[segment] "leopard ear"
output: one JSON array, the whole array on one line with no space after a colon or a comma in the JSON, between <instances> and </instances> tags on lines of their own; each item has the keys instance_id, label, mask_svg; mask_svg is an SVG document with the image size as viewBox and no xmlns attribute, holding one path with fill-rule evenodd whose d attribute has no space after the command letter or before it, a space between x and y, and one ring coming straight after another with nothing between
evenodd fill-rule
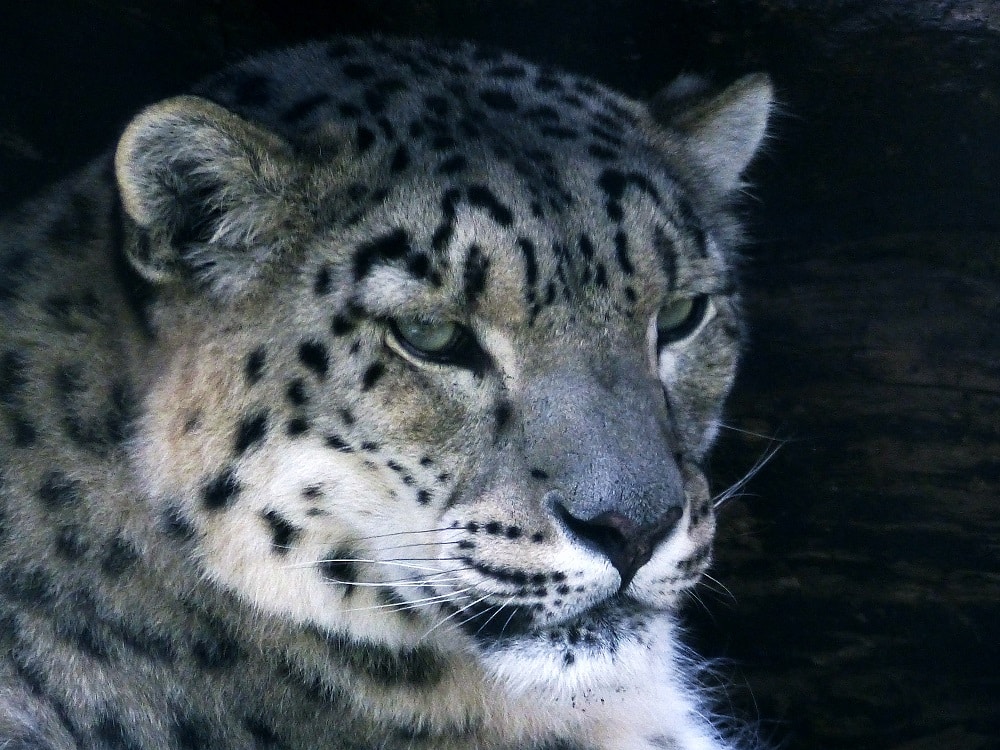
<instances>
[{"instance_id":1,"label":"leopard ear","mask_svg":"<svg viewBox=\"0 0 1000 750\"><path fill-rule=\"evenodd\" d=\"M138 227L137 240L126 244L130 260L141 275L156 283L191 276L221 297L239 293L259 274L262 267L288 243L286 229L293 202L290 195L294 162L290 146L281 138L254 125L218 105L199 97L183 96L157 103L140 113L127 127L116 150L115 170L124 209Z\"/></svg>"},{"instance_id":2,"label":"leopard ear","mask_svg":"<svg viewBox=\"0 0 1000 750\"><path fill-rule=\"evenodd\" d=\"M741 78L721 92L713 95L706 93L706 87L701 79L691 76L681 76L655 96L648 106L654 121L682 139L682 147L720 192L727 194L741 187L740 177L765 139L768 120L774 103L774 92L769 77L764 74L753 74Z\"/></svg>"}]
</instances>

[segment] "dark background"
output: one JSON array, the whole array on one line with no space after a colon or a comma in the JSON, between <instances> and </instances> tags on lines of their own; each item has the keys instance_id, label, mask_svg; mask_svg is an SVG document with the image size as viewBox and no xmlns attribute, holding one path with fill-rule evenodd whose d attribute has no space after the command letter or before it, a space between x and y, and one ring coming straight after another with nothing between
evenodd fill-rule
<instances>
[{"instance_id":1,"label":"dark background","mask_svg":"<svg viewBox=\"0 0 1000 750\"><path fill-rule=\"evenodd\" d=\"M752 171L754 186L744 204L752 231L745 274L752 337L728 420L724 435L712 463L718 489L737 479L779 440L782 448L722 514L716 568L687 615L692 639L702 652L720 659L721 711L755 723L769 744L794 749L984 750L1000 747L1000 287L1000 2L989 0L311 0L0 1L0 207L8 207L99 153L139 106L182 90L199 77L252 51L315 37L368 32L477 39L598 78L636 96L647 97L681 71L706 73L721 83L753 69L772 72L783 105L771 143Z\"/></svg>"}]
</instances>

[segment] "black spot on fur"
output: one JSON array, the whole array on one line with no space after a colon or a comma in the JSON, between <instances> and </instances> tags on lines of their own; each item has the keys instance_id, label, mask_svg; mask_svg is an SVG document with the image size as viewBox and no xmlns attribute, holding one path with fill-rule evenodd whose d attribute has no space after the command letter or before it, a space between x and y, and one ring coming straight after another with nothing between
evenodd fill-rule
<instances>
[{"instance_id":1,"label":"black spot on fur","mask_svg":"<svg viewBox=\"0 0 1000 750\"><path fill-rule=\"evenodd\" d=\"M355 418L352 412L349 409L343 408L338 411L341 418L345 424L349 426L355 424Z\"/></svg>"},{"instance_id":2,"label":"black spot on fur","mask_svg":"<svg viewBox=\"0 0 1000 750\"><path fill-rule=\"evenodd\" d=\"M204 486L202 493L203 503L208 510L221 510L233 502L241 491L241 487L232 468L228 467Z\"/></svg>"},{"instance_id":3,"label":"black spot on fur","mask_svg":"<svg viewBox=\"0 0 1000 750\"><path fill-rule=\"evenodd\" d=\"M251 351L246 360L244 372L248 385L254 385L261 379L266 358L266 349L262 346Z\"/></svg>"},{"instance_id":4,"label":"black spot on fur","mask_svg":"<svg viewBox=\"0 0 1000 750\"><path fill-rule=\"evenodd\" d=\"M562 83L556 78L549 74L542 74L535 80L535 88L542 93L548 93L554 91L558 91L562 89Z\"/></svg>"},{"instance_id":5,"label":"black spot on fur","mask_svg":"<svg viewBox=\"0 0 1000 750\"><path fill-rule=\"evenodd\" d=\"M296 417L289 420L286 425L286 434L290 437L297 437L303 434L309 430L310 424L306 418L302 417Z\"/></svg>"},{"instance_id":6,"label":"black spot on fur","mask_svg":"<svg viewBox=\"0 0 1000 750\"><path fill-rule=\"evenodd\" d=\"M362 376L361 383L361 391L367 391L374 387L385 372L385 366L380 362L374 362L366 369Z\"/></svg>"},{"instance_id":7,"label":"black spot on fur","mask_svg":"<svg viewBox=\"0 0 1000 750\"><path fill-rule=\"evenodd\" d=\"M89 546L82 530L79 526L70 524L61 528L56 538L56 552L62 557L68 560L76 560L82 557L87 551Z\"/></svg>"},{"instance_id":8,"label":"black spot on fur","mask_svg":"<svg viewBox=\"0 0 1000 750\"><path fill-rule=\"evenodd\" d=\"M472 244L467 253L463 277L463 287L466 301L469 306L474 306L480 294L485 290L489 265L489 261L483 254L478 245Z\"/></svg>"},{"instance_id":9,"label":"black spot on fur","mask_svg":"<svg viewBox=\"0 0 1000 750\"><path fill-rule=\"evenodd\" d=\"M500 533L502 529L501 525L497 522L490 522L485 525L484 529L487 533L491 535L496 535Z\"/></svg>"},{"instance_id":10,"label":"black spot on fur","mask_svg":"<svg viewBox=\"0 0 1000 750\"><path fill-rule=\"evenodd\" d=\"M634 272L634 267L629 256L628 249L628 239L625 231L618 231L614 238L616 257L623 272L627 275L632 275Z\"/></svg>"},{"instance_id":11,"label":"black spot on fur","mask_svg":"<svg viewBox=\"0 0 1000 750\"><path fill-rule=\"evenodd\" d=\"M163 514L161 518L161 524L163 532L168 536L178 541L189 541L195 537L196 531L189 521L178 507L170 507Z\"/></svg>"},{"instance_id":12,"label":"black spot on fur","mask_svg":"<svg viewBox=\"0 0 1000 750\"><path fill-rule=\"evenodd\" d=\"M488 74L511 80L520 79L526 77L527 73L525 68L521 65L513 64L506 64L495 67L489 70Z\"/></svg>"},{"instance_id":13,"label":"black spot on fur","mask_svg":"<svg viewBox=\"0 0 1000 750\"><path fill-rule=\"evenodd\" d=\"M513 407L509 401L503 400L498 403L494 409L495 431L498 435L508 424L513 413Z\"/></svg>"},{"instance_id":14,"label":"black spot on fur","mask_svg":"<svg viewBox=\"0 0 1000 750\"><path fill-rule=\"evenodd\" d=\"M182 716L174 718L171 728L171 732L179 750L208 750L217 746L217 742L212 736L209 725L204 720L190 716Z\"/></svg>"},{"instance_id":15,"label":"black spot on fur","mask_svg":"<svg viewBox=\"0 0 1000 750\"><path fill-rule=\"evenodd\" d=\"M13 445L17 448L27 448L33 446L37 440L37 429L19 413L12 412L9 417L13 438Z\"/></svg>"},{"instance_id":16,"label":"black spot on fur","mask_svg":"<svg viewBox=\"0 0 1000 750\"><path fill-rule=\"evenodd\" d=\"M377 135L370 129L364 126L360 125L356 129L356 145L359 153L365 153L374 143Z\"/></svg>"},{"instance_id":17,"label":"black spot on fur","mask_svg":"<svg viewBox=\"0 0 1000 750\"><path fill-rule=\"evenodd\" d=\"M428 647L418 647L406 650L397 650L375 642L360 643L342 635L323 632L319 634L337 658L375 682L384 686L428 686L438 683L444 675L444 667L434 650Z\"/></svg>"},{"instance_id":18,"label":"black spot on fur","mask_svg":"<svg viewBox=\"0 0 1000 750\"><path fill-rule=\"evenodd\" d=\"M548 473L541 469L534 468L530 470L530 473L533 478L543 480L549 477Z\"/></svg>"},{"instance_id":19,"label":"black spot on fur","mask_svg":"<svg viewBox=\"0 0 1000 750\"><path fill-rule=\"evenodd\" d=\"M432 495L430 491L426 489L420 489L417 494L417 499L418 503L422 505L426 505L430 503L432 499Z\"/></svg>"},{"instance_id":20,"label":"black spot on fur","mask_svg":"<svg viewBox=\"0 0 1000 750\"><path fill-rule=\"evenodd\" d=\"M258 745L266 750L280 750L285 747L279 735L262 719L254 717L246 717L243 722L244 726L251 737Z\"/></svg>"},{"instance_id":21,"label":"black spot on fur","mask_svg":"<svg viewBox=\"0 0 1000 750\"><path fill-rule=\"evenodd\" d=\"M469 165L466 157L460 154L454 154L446 159L439 165L437 170L440 174L449 175L455 174L463 170Z\"/></svg>"},{"instance_id":22,"label":"black spot on fur","mask_svg":"<svg viewBox=\"0 0 1000 750\"><path fill-rule=\"evenodd\" d=\"M617 157L617 152L608 147L598 144L590 144L588 147L588 153L597 160L608 161Z\"/></svg>"},{"instance_id":23,"label":"black spot on fur","mask_svg":"<svg viewBox=\"0 0 1000 750\"><path fill-rule=\"evenodd\" d=\"M340 314L334 316L331 325L331 332L337 336L343 336L352 332L356 326L356 321L351 317Z\"/></svg>"},{"instance_id":24,"label":"black spot on fur","mask_svg":"<svg viewBox=\"0 0 1000 750\"><path fill-rule=\"evenodd\" d=\"M428 276L430 269L430 260L426 253L418 252L414 252L409 255L407 259L407 271L415 278L422 279Z\"/></svg>"},{"instance_id":25,"label":"black spot on fur","mask_svg":"<svg viewBox=\"0 0 1000 750\"><path fill-rule=\"evenodd\" d=\"M265 439L268 428L268 416L264 411L243 418L238 425L234 445L235 455L241 455Z\"/></svg>"},{"instance_id":26,"label":"black spot on fur","mask_svg":"<svg viewBox=\"0 0 1000 750\"><path fill-rule=\"evenodd\" d=\"M475 185L468 188L467 194L469 202L472 206L486 211L495 222L501 226L508 227L513 224L513 215L510 209L497 198L490 189L482 185Z\"/></svg>"},{"instance_id":27,"label":"black spot on fur","mask_svg":"<svg viewBox=\"0 0 1000 750\"><path fill-rule=\"evenodd\" d=\"M445 116L449 108L448 100L445 97L437 95L430 95L425 98L425 105L427 109L439 117Z\"/></svg>"},{"instance_id":28,"label":"black spot on fur","mask_svg":"<svg viewBox=\"0 0 1000 750\"><path fill-rule=\"evenodd\" d=\"M580 135L574 130L566 127L551 125L541 125L538 131L543 135L560 140L576 140Z\"/></svg>"},{"instance_id":29,"label":"black spot on fur","mask_svg":"<svg viewBox=\"0 0 1000 750\"><path fill-rule=\"evenodd\" d=\"M497 111L510 112L516 112L518 108L517 102L511 94L505 91L497 89L481 90L478 95L480 100L488 107Z\"/></svg>"},{"instance_id":30,"label":"black spot on fur","mask_svg":"<svg viewBox=\"0 0 1000 750\"><path fill-rule=\"evenodd\" d=\"M314 293L318 296L326 295L330 291L331 285L331 276L329 267L324 265L317 271L313 288Z\"/></svg>"},{"instance_id":31,"label":"black spot on fur","mask_svg":"<svg viewBox=\"0 0 1000 750\"><path fill-rule=\"evenodd\" d=\"M329 554L327 558L321 561L318 566L321 574L326 580L347 585L347 594L353 593L352 586L360 580L359 570L354 560L358 555L349 549L334 549Z\"/></svg>"},{"instance_id":32,"label":"black spot on fur","mask_svg":"<svg viewBox=\"0 0 1000 750\"><path fill-rule=\"evenodd\" d=\"M304 382L297 378L289 382L286 391L286 397L290 403L296 406L301 406L305 404L308 399L305 388Z\"/></svg>"},{"instance_id":33,"label":"black spot on fur","mask_svg":"<svg viewBox=\"0 0 1000 750\"><path fill-rule=\"evenodd\" d=\"M393 155L390 165L390 171L397 174L405 170L410 165L410 156L408 150L404 145L398 146Z\"/></svg>"},{"instance_id":34,"label":"black spot on fur","mask_svg":"<svg viewBox=\"0 0 1000 750\"><path fill-rule=\"evenodd\" d=\"M274 510L270 510L260 515L267 524L271 533L273 550L280 555L285 555L300 536L302 531Z\"/></svg>"},{"instance_id":35,"label":"black spot on fur","mask_svg":"<svg viewBox=\"0 0 1000 750\"><path fill-rule=\"evenodd\" d=\"M304 98L300 100L284 111L280 117L283 122L287 124L294 124L300 122L308 117L319 108L330 101L331 97L327 92L320 92Z\"/></svg>"},{"instance_id":36,"label":"black spot on fur","mask_svg":"<svg viewBox=\"0 0 1000 750\"><path fill-rule=\"evenodd\" d=\"M331 434L325 437L324 443L328 447L343 453L350 453L354 450L352 446L341 437L335 434Z\"/></svg>"},{"instance_id":37,"label":"black spot on fur","mask_svg":"<svg viewBox=\"0 0 1000 750\"><path fill-rule=\"evenodd\" d=\"M14 404L18 399L23 388L27 383L26 366L23 356L18 351L8 350L0 358L0 403L8 406Z\"/></svg>"},{"instance_id":38,"label":"black spot on fur","mask_svg":"<svg viewBox=\"0 0 1000 750\"><path fill-rule=\"evenodd\" d=\"M403 229L396 229L380 237L360 245L355 253L353 268L355 280L359 281L366 277L375 264L389 262L403 258L410 252L409 237Z\"/></svg>"},{"instance_id":39,"label":"black spot on fur","mask_svg":"<svg viewBox=\"0 0 1000 750\"><path fill-rule=\"evenodd\" d=\"M130 737L123 722L116 716L106 715L96 723L93 731L98 747L113 750L142 750L141 746Z\"/></svg>"},{"instance_id":40,"label":"black spot on fur","mask_svg":"<svg viewBox=\"0 0 1000 750\"><path fill-rule=\"evenodd\" d=\"M128 542L120 537L116 536L107 544L101 559L101 571L112 577L118 577L130 568L135 565L139 558L138 554Z\"/></svg>"},{"instance_id":41,"label":"black spot on fur","mask_svg":"<svg viewBox=\"0 0 1000 750\"><path fill-rule=\"evenodd\" d=\"M43 480L38 493L45 507L51 510L57 510L78 505L82 498L82 488L79 482L68 477L60 471L52 471L47 474Z\"/></svg>"},{"instance_id":42,"label":"black spot on fur","mask_svg":"<svg viewBox=\"0 0 1000 750\"><path fill-rule=\"evenodd\" d=\"M197 635L192 647L192 654L199 665L206 669L212 670L229 668L236 664L241 655L239 645L219 628L209 628Z\"/></svg>"},{"instance_id":43,"label":"black spot on fur","mask_svg":"<svg viewBox=\"0 0 1000 750\"><path fill-rule=\"evenodd\" d=\"M299 347L298 356L300 362L313 372L321 381L326 377L328 370L328 353L325 345L318 341L311 340L302 342Z\"/></svg>"},{"instance_id":44,"label":"black spot on fur","mask_svg":"<svg viewBox=\"0 0 1000 750\"><path fill-rule=\"evenodd\" d=\"M54 587L51 575L41 568L8 567L4 568L0 567L0 589L12 599L28 606L38 606L48 604L54 598Z\"/></svg>"},{"instance_id":45,"label":"black spot on fur","mask_svg":"<svg viewBox=\"0 0 1000 750\"><path fill-rule=\"evenodd\" d=\"M366 80L373 77L377 72L375 67L370 64L353 62L345 64L342 68L344 75L354 80Z\"/></svg>"}]
</instances>

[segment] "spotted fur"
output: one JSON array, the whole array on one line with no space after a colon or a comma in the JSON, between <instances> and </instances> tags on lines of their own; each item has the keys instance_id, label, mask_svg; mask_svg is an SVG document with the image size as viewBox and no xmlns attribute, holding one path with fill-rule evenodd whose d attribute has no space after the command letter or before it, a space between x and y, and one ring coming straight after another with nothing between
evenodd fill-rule
<instances>
[{"instance_id":1,"label":"spotted fur","mask_svg":"<svg viewBox=\"0 0 1000 750\"><path fill-rule=\"evenodd\" d=\"M729 746L711 725L677 641L672 613L708 563L714 516L702 467L736 363L741 326L731 261L738 234L729 203L764 132L771 92L766 78L750 76L714 97L685 81L643 105L588 80L475 46L346 39L263 55L223 72L194 92L145 109L125 130L115 152L7 219L0 236L0 746L41 748L489 748L498 750L717 749ZM420 348L424 329L447 345Z\"/></svg>"}]
</instances>

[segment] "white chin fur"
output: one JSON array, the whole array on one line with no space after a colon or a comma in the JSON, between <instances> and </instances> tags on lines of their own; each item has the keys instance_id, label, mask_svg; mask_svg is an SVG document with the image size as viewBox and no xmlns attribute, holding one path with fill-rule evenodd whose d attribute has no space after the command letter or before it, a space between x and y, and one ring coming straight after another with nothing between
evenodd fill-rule
<instances>
[{"instance_id":1,"label":"white chin fur","mask_svg":"<svg viewBox=\"0 0 1000 750\"><path fill-rule=\"evenodd\" d=\"M616 634L614 645L591 646L581 641L571 644L566 641L565 631L557 628L515 639L505 639L482 647L481 658L484 668L510 693L517 695L536 694L546 700L579 704L581 700L606 700L633 686L641 685L652 679L662 680L671 670L671 643L673 627L666 615L643 617L642 626L631 632L622 628ZM558 636L552 639L548 632L556 632Z\"/></svg>"}]
</instances>

